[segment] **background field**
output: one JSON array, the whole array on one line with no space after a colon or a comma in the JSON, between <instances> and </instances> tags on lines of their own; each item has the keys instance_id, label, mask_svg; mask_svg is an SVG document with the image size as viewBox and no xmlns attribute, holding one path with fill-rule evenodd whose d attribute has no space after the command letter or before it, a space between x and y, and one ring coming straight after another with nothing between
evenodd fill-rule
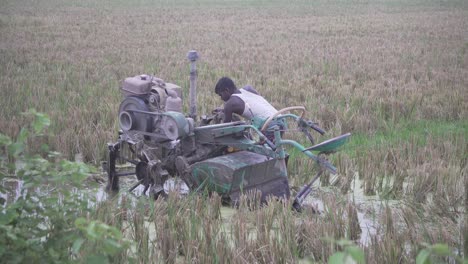
<instances>
[{"instance_id":1,"label":"background field","mask_svg":"<svg viewBox=\"0 0 468 264\"><path fill-rule=\"evenodd\" d=\"M17 133L25 121L21 113L32 107L48 114L52 120L51 134L43 141L72 159L79 152L87 162L98 164L104 157L106 143L116 138L118 108L121 98L118 88L122 78L142 73L153 74L188 89L188 62L185 57L188 50L195 49L199 51L198 113L208 113L222 102L214 93L214 84L222 76L231 76L238 85L251 84L278 108L294 105L305 105L308 110L308 116L330 132L329 136L352 132L353 137L347 148L332 161L338 164L340 181L334 195L348 195L358 180L364 194L398 201L396 227L399 232L389 231L384 215L393 215L387 210L374 219L384 228L376 237L384 238L385 244L376 238L366 250L368 261L395 260L378 257L403 241L411 240L414 247L394 250L397 260L412 261L423 240L429 243L444 242L462 251L464 237L468 232L463 226L468 167L468 1L407 1L391 0L369 1L215 1L201 0L151 1L147 0L113 1L24 1L0 1L0 131L12 136ZM299 185L312 176L310 162L293 154L294 162L290 172L292 185ZM348 204L332 202L344 210ZM42 142L33 142L32 146L38 148Z\"/></svg>"},{"instance_id":2,"label":"background field","mask_svg":"<svg viewBox=\"0 0 468 264\"><path fill-rule=\"evenodd\" d=\"M467 102L468 19L465 2L415 1L312 1L195 1L79 1L3 1L0 16L1 85L2 89L0 130L11 134L20 127L19 113L33 107L50 115L53 121L55 137L50 140L56 148L66 154L83 153L86 160L97 162L102 158L105 143L115 137L117 109L121 99L118 88L122 78L141 73L151 73L188 88L188 66L185 56L188 50L197 49L201 55L199 71L199 113L207 113L221 102L213 93L214 85L222 75L232 76L239 85L252 84L279 108L302 103L309 109L309 116L328 128L372 135L376 132L399 128L428 120L445 125L447 121L466 128Z\"/></svg>"}]
</instances>

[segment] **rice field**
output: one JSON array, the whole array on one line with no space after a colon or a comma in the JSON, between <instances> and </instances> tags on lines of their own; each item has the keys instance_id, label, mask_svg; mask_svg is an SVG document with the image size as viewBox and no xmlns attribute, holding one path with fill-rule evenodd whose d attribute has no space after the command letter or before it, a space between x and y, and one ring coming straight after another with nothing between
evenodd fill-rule
<instances>
[{"instance_id":1,"label":"rice field","mask_svg":"<svg viewBox=\"0 0 468 264\"><path fill-rule=\"evenodd\" d=\"M118 88L124 78L143 73L152 74L183 87L187 99L189 83L189 68L186 53L195 48L201 57L198 63L198 114L209 113L223 102L214 94L214 86L221 76L231 76L239 86L251 84L278 109L294 105L304 105L308 111L306 116L320 123L330 137L349 132L354 133L346 148L330 160L338 166L339 176L321 180L311 202L320 201L321 214L293 214L280 202L254 211L242 207L226 215L216 198L177 199L171 196L168 202L151 202L136 208L105 204L95 218L118 227L138 243L139 263L163 262L176 263L272 263L327 262L333 253L347 249L339 240L344 238L359 246L364 253L367 263L414 263L418 254L425 244L445 243L461 258L468 252L467 196L468 182L468 2L461 0L446 1L430 0L340 0L324 1L242 0L234 1L212 0L137 0L119 1L24 0L12 1L0 0L0 133L14 137L28 121L21 113L33 108L50 116L52 124L47 135L29 145L31 150L39 152L44 143L71 159L78 155L90 164L98 165L106 153L106 143L115 140L118 128L117 111L122 98ZM290 182L293 187L300 186L313 176L311 161L291 150ZM360 240L367 229L372 230L363 244ZM435 261L456 261L448 256ZM144 231L153 229L155 235L150 236ZM132 256L118 258L125 263ZM366 230L363 222L370 223Z\"/></svg>"}]
</instances>

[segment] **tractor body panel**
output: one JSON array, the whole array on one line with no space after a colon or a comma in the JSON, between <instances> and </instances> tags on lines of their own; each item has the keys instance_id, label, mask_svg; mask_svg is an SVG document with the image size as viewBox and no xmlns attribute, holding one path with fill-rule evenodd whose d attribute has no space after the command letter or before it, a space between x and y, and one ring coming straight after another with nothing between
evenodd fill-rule
<instances>
[{"instance_id":1,"label":"tractor body panel","mask_svg":"<svg viewBox=\"0 0 468 264\"><path fill-rule=\"evenodd\" d=\"M290 198L286 167L284 159L273 158L252 152L246 151L239 151L233 153L209 159L195 163L190 166L191 175L200 188L204 188L211 192L216 192L227 198L234 202L238 201L241 194L253 191L261 191L261 201L265 202L270 195L277 197Z\"/></svg>"}]
</instances>

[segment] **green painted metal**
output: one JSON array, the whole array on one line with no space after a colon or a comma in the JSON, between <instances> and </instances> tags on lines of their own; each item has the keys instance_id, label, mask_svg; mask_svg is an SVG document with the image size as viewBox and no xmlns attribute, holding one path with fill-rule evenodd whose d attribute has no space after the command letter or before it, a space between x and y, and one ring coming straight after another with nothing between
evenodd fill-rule
<instances>
[{"instance_id":1,"label":"green painted metal","mask_svg":"<svg viewBox=\"0 0 468 264\"><path fill-rule=\"evenodd\" d=\"M191 173L198 185L200 189L206 189L211 192L216 192L225 196L230 196L234 199L247 189L255 188L270 193L274 192L275 186L281 184L281 179L287 179L287 172L286 167L278 164L284 163L286 155L284 146L291 146L299 150L335 175L337 170L332 164L316 155L294 140L281 139L281 131L277 128L275 131L275 149L270 148L268 145L256 142L249 137L249 133L255 133L259 135L261 142L265 138L255 125L247 125L242 122L235 122L225 124L213 125L196 128L195 133L198 143L202 143L228 146L243 150L238 152L209 159L198 162L191 165ZM331 151L344 144L349 134L341 136L314 146L312 149L322 151ZM291 114L280 116L280 120L286 118L291 118L298 120L298 116ZM268 181L274 181L269 186Z\"/></svg>"},{"instance_id":2,"label":"green painted metal","mask_svg":"<svg viewBox=\"0 0 468 264\"><path fill-rule=\"evenodd\" d=\"M257 116L256 117L255 115L251 121L252 126L257 127L255 128L260 129L266 120L265 118L261 118Z\"/></svg>"},{"instance_id":3,"label":"green painted metal","mask_svg":"<svg viewBox=\"0 0 468 264\"><path fill-rule=\"evenodd\" d=\"M253 125L246 125L242 122L234 122L225 124L215 125L202 127L195 129L195 135L199 141L197 142L205 142L213 144L229 146L267 156L271 158L275 158L284 159L286 155L283 146L288 145L292 146L301 151L306 155L325 167L332 173L335 174L337 170L334 166L327 161L318 157L297 142L292 140L286 140L282 139L278 128L275 132L275 141L276 149L274 150L269 147L265 144L260 144L244 136L249 131L256 133L260 136L260 139L264 139L264 135ZM335 140L323 145L319 144L316 146L323 147L323 149L335 149L345 143L350 134L348 134L335 138ZM298 116L292 114L288 114L280 117L284 118L288 117L298 119Z\"/></svg>"},{"instance_id":4,"label":"green painted metal","mask_svg":"<svg viewBox=\"0 0 468 264\"><path fill-rule=\"evenodd\" d=\"M347 132L347 134L342 135L322 142L311 147L305 149L305 150L312 151L318 151L322 153L332 153L337 151L339 147L343 146L347 141L347 140L351 134Z\"/></svg>"},{"instance_id":5,"label":"green painted metal","mask_svg":"<svg viewBox=\"0 0 468 264\"><path fill-rule=\"evenodd\" d=\"M278 157L278 154L268 146L255 141L248 136L250 133L254 133L258 135L261 141L263 141L265 137L255 126L245 124L245 122L231 122L233 123L228 123L198 127L194 129L195 137L200 144L209 144L222 145L236 148L237 149L250 151L273 158Z\"/></svg>"},{"instance_id":6,"label":"green painted metal","mask_svg":"<svg viewBox=\"0 0 468 264\"><path fill-rule=\"evenodd\" d=\"M285 164L283 159L272 159L267 156L247 151L240 151L233 153L213 158L198 162L191 165L191 173L198 184L200 189L206 189L211 192L216 192L222 195L227 196L234 200L238 199L240 194L252 189L256 189L261 191L265 191L265 194L270 194L271 190L265 190L264 187L273 186L275 182L287 182L287 173Z\"/></svg>"},{"instance_id":7,"label":"green painted metal","mask_svg":"<svg viewBox=\"0 0 468 264\"><path fill-rule=\"evenodd\" d=\"M285 155L284 148L283 150L282 146L287 145L293 146L294 147L301 151L306 155L316 161L319 165L323 166L327 169L333 174L336 174L337 170L333 165L326 160L320 158L304 148L302 145L297 142L293 140L285 140L281 139L280 133L278 129L276 132L275 130L275 139L276 145L281 147L277 150L280 152L280 157L284 157Z\"/></svg>"}]
</instances>

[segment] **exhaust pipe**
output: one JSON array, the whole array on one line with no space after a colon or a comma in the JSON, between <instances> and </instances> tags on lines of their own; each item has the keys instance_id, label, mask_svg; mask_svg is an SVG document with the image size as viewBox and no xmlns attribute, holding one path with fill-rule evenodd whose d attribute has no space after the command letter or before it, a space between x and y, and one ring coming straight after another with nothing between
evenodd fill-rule
<instances>
[{"instance_id":1,"label":"exhaust pipe","mask_svg":"<svg viewBox=\"0 0 468 264\"><path fill-rule=\"evenodd\" d=\"M196 114L197 109L196 94L196 81L197 77L196 62L199 57L199 56L196 50L192 50L188 52L187 57L190 62L191 62L190 69L190 108L189 115L192 119L196 121L197 113Z\"/></svg>"}]
</instances>

